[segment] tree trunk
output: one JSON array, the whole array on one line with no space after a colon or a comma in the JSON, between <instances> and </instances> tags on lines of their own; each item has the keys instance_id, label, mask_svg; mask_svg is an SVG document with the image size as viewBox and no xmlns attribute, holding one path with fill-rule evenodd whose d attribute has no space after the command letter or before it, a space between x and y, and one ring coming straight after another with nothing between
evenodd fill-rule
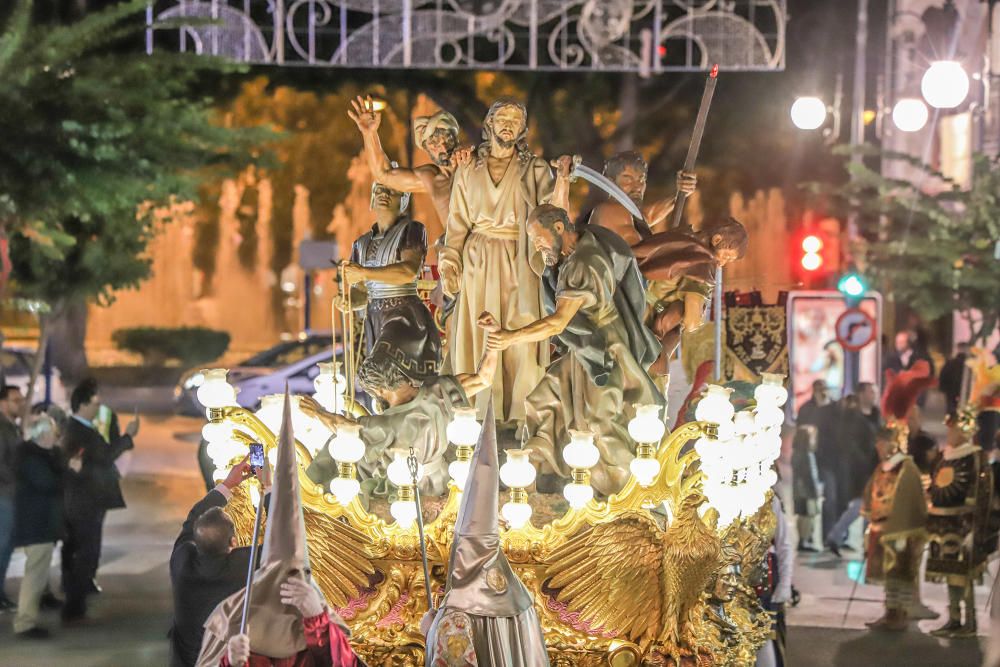
<instances>
[{"instance_id":1,"label":"tree trunk","mask_svg":"<svg viewBox=\"0 0 1000 667\"><path fill-rule=\"evenodd\" d=\"M64 385L71 388L86 376L89 368L87 360L85 346L88 307L85 301L74 301L51 313L51 325L52 363L60 372Z\"/></svg>"},{"instance_id":2,"label":"tree trunk","mask_svg":"<svg viewBox=\"0 0 1000 667\"><path fill-rule=\"evenodd\" d=\"M25 394L30 399L24 401L20 423L21 432L23 437L27 426L31 410L34 404L40 402L34 394L34 390L45 360L46 351L51 335L52 328L51 324L58 307L54 307L52 312L39 315L39 337L38 348L30 372Z\"/></svg>"},{"instance_id":3,"label":"tree trunk","mask_svg":"<svg viewBox=\"0 0 1000 667\"><path fill-rule=\"evenodd\" d=\"M620 115L619 126L623 131L615 139L615 153L634 149L634 134L639 108L638 87L638 73L628 73L623 76L619 93L619 103Z\"/></svg>"}]
</instances>

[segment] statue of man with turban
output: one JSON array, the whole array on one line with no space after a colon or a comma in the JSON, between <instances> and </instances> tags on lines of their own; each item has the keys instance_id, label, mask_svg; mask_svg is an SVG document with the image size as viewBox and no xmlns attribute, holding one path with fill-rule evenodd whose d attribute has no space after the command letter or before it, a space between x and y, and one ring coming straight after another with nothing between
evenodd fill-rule
<instances>
[{"instance_id":1,"label":"statue of man with turban","mask_svg":"<svg viewBox=\"0 0 1000 667\"><path fill-rule=\"evenodd\" d=\"M351 102L354 109L347 112L357 125L363 137L366 159L376 182L394 190L407 193L425 193L430 195L443 228L447 223L453 178L457 167L455 152L458 145L459 126L453 115L442 110L430 116L419 117L413 120L414 144L422 149L430 156L432 163L410 168L396 166L384 152L378 134L382 114L376 110L372 97L359 97Z\"/></svg>"}]
</instances>

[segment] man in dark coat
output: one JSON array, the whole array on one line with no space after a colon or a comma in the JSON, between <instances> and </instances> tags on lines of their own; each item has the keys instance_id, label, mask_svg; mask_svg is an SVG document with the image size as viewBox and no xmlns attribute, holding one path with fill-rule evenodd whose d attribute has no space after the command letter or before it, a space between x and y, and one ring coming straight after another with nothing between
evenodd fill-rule
<instances>
[{"instance_id":1,"label":"man in dark coat","mask_svg":"<svg viewBox=\"0 0 1000 667\"><path fill-rule=\"evenodd\" d=\"M18 638L43 639L50 637L48 630L38 624L41 601L48 584L50 566L55 543L63 534L63 485L65 465L61 454L55 446L58 436L55 422L46 414L34 415L28 426L27 439L18 449L16 457L16 477L14 539L15 546L23 548L26 558L24 574L21 584L16 615L13 626Z\"/></svg>"},{"instance_id":2,"label":"man in dark coat","mask_svg":"<svg viewBox=\"0 0 1000 667\"><path fill-rule=\"evenodd\" d=\"M66 456L80 461L79 472L71 472L67 479L65 496L66 534L62 549L62 563L63 585L66 597L63 618L65 622L78 621L86 615L86 595L98 589L94 580L99 562L104 518L108 510L124 508L125 504L119 484L120 476L114 462L120 455L134 447L133 438L138 430L138 421L129 423L124 434L119 434L116 421L112 418L109 441L105 439L97 429L94 422L101 407L97 384L93 379L86 379L71 394L72 417L68 420L62 439L62 448Z\"/></svg>"},{"instance_id":3,"label":"man in dark coat","mask_svg":"<svg viewBox=\"0 0 1000 667\"><path fill-rule=\"evenodd\" d=\"M865 486L878 463L878 455L875 446L876 429L860 409L857 395L850 395L845 397L837 424L837 438L838 450L836 455L838 491L837 496L843 509L838 519L826 535L825 544L832 553L839 556L841 548L845 546L851 525L859 518Z\"/></svg>"},{"instance_id":4,"label":"man in dark coat","mask_svg":"<svg viewBox=\"0 0 1000 667\"><path fill-rule=\"evenodd\" d=\"M958 404L962 391L962 387L969 350L969 343L961 342L956 345L956 354L943 364L939 379L939 388L945 396L949 415L957 417Z\"/></svg>"},{"instance_id":5,"label":"man in dark coat","mask_svg":"<svg viewBox=\"0 0 1000 667\"><path fill-rule=\"evenodd\" d=\"M0 612L13 610L16 605L6 597L3 587L13 546L14 496L14 456L21 439L21 431L16 422L21 412L24 398L19 388L9 385L0 385Z\"/></svg>"},{"instance_id":6,"label":"man in dark coat","mask_svg":"<svg viewBox=\"0 0 1000 667\"><path fill-rule=\"evenodd\" d=\"M171 667L192 667L196 664L202 642L205 621L218 604L244 586L250 558L250 547L235 548L235 528L233 522L223 511L236 487L253 473L245 460L232 468L225 479L193 506L174 545L170 560L170 573L173 592L174 618L170 631ZM268 487L267 475L263 475L266 508Z\"/></svg>"}]
</instances>

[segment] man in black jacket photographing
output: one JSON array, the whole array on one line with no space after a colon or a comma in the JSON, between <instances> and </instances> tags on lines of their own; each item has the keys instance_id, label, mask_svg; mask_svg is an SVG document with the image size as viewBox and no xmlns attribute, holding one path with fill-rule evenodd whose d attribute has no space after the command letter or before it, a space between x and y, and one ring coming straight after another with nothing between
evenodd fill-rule
<instances>
[{"instance_id":1,"label":"man in black jacket photographing","mask_svg":"<svg viewBox=\"0 0 1000 667\"><path fill-rule=\"evenodd\" d=\"M174 603L174 620L170 631L171 667L194 667L201 649L204 621L220 602L242 588L245 584L250 556L250 547L236 548L235 527L232 520L223 510L231 497L234 489L254 474L246 458L230 470L229 475L192 508L175 543L170 561L170 570ZM271 490L267 465L256 473L263 488L267 508L267 493Z\"/></svg>"}]
</instances>

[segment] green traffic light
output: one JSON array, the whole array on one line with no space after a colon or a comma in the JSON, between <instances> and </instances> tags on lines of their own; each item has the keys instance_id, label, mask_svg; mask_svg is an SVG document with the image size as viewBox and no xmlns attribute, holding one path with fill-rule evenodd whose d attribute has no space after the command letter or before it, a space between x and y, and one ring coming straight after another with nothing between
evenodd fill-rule
<instances>
[{"instance_id":1,"label":"green traffic light","mask_svg":"<svg viewBox=\"0 0 1000 667\"><path fill-rule=\"evenodd\" d=\"M863 295L867 288L860 276L854 273L843 275L838 282L837 287L840 292L849 297L858 297Z\"/></svg>"}]
</instances>

